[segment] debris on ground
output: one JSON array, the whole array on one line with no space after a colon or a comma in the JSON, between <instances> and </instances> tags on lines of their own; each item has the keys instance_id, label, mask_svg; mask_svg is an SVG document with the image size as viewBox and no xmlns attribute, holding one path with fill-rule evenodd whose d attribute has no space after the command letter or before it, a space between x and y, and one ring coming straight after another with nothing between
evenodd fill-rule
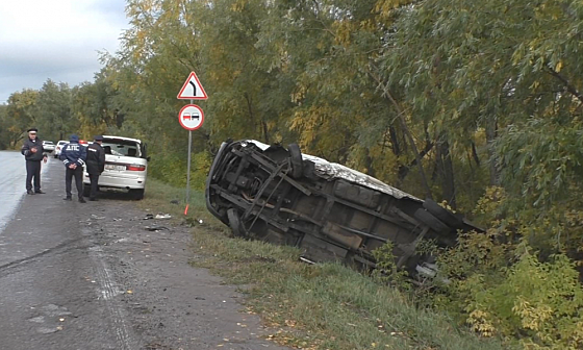
<instances>
[{"instance_id":1,"label":"debris on ground","mask_svg":"<svg viewBox=\"0 0 583 350\"><path fill-rule=\"evenodd\" d=\"M169 219L173 217L169 214L157 214L155 217L155 219Z\"/></svg>"},{"instance_id":2,"label":"debris on ground","mask_svg":"<svg viewBox=\"0 0 583 350\"><path fill-rule=\"evenodd\" d=\"M144 229L150 231L157 231L155 232L162 230L171 230L168 227L156 225L152 225L148 226L145 226Z\"/></svg>"}]
</instances>

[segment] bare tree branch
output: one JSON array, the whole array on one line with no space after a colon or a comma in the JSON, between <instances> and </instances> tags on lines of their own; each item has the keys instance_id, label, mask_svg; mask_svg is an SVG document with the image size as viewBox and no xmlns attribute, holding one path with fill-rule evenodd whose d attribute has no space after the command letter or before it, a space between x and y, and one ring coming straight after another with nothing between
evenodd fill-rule
<instances>
[{"instance_id":1,"label":"bare tree branch","mask_svg":"<svg viewBox=\"0 0 583 350\"><path fill-rule=\"evenodd\" d=\"M383 88L383 95L388 98L391 103L397 112L402 127L414 152L418 167L421 178L422 184L425 190L427 198L432 199L431 189L428 183L427 179L421 160L421 154L418 149L416 145L415 141L408 127L404 116L405 112L393 97L386 87L379 78L370 72L369 71L369 75Z\"/></svg>"},{"instance_id":2,"label":"bare tree branch","mask_svg":"<svg viewBox=\"0 0 583 350\"><path fill-rule=\"evenodd\" d=\"M547 66L548 72L554 77L561 81L566 88L568 92L575 96L582 104L583 102L583 96L568 80L556 71L550 67Z\"/></svg>"}]
</instances>

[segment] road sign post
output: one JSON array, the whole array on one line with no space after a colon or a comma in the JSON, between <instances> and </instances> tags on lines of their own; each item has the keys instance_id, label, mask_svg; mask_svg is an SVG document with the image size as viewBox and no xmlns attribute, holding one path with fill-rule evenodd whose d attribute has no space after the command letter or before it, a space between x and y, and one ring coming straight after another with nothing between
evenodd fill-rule
<instances>
[{"instance_id":1,"label":"road sign post","mask_svg":"<svg viewBox=\"0 0 583 350\"><path fill-rule=\"evenodd\" d=\"M192 140L192 131L201 127L204 121L204 114L202 109L198 106L194 104L194 100L206 100L208 97L195 72L191 72L186 80L177 96L177 99L189 99L190 103L182 108L179 113L179 124L189 132L188 137L187 173L186 196L186 205L184 215L188 214L190 198L190 183Z\"/></svg>"},{"instance_id":2,"label":"road sign post","mask_svg":"<svg viewBox=\"0 0 583 350\"><path fill-rule=\"evenodd\" d=\"M188 145L187 166L187 174L186 195L186 204L185 211L184 215L187 215L190 201L190 186L191 164L191 158L192 136L192 130L188 130ZM193 103L193 100L190 100L191 104Z\"/></svg>"},{"instance_id":3,"label":"road sign post","mask_svg":"<svg viewBox=\"0 0 583 350\"><path fill-rule=\"evenodd\" d=\"M189 207L190 195L190 172L191 168L192 136L192 131L197 129L201 127L204 121L204 113L202 109L198 106L194 104L188 104L181 109L179 113L179 122L183 128L189 131L188 142L187 169L186 199L186 205L184 214L187 215Z\"/></svg>"}]
</instances>

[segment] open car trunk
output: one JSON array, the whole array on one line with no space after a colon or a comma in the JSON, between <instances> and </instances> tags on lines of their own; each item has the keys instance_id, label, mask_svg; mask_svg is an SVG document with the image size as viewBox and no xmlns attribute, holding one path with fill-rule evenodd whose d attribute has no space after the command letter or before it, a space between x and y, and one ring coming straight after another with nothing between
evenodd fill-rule
<instances>
[{"instance_id":1,"label":"open car trunk","mask_svg":"<svg viewBox=\"0 0 583 350\"><path fill-rule=\"evenodd\" d=\"M458 231L481 230L457 215L441 207L432 201L424 201L365 174L321 158L301 153L299 147L293 143L286 149L280 145L269 146L253 140L223 143L213 162L206 184L206 201L209 211L232 229L234 235L258 239L273 243L295 246L301 249L303 259L314 262L336 261L372 268L376 266L372 251L389 241L393 242L397 266L415 274L434 275L435 267L433 256L416 253L416 248L421 240L433 240L438 246L447 247L456 244Z\"/></svg>"}]
</instances>

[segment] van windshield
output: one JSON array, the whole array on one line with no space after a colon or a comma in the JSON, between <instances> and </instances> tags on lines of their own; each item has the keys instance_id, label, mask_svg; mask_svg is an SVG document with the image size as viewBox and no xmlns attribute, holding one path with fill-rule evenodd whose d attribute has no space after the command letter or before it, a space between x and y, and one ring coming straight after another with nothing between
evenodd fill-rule
<instances>
[{"instance_id":1,"label":"van windshield","mask_svg":"<svg viewBox=\"0 0 583 350\"><path fill-rule=\"evenodd\" d=\"M134 141L125 140L117 139L104 139L102 145L103 148L106 154L110 154L118 156L142 157L142 154L140 144Z\"/></svg>"}]
</instances>

